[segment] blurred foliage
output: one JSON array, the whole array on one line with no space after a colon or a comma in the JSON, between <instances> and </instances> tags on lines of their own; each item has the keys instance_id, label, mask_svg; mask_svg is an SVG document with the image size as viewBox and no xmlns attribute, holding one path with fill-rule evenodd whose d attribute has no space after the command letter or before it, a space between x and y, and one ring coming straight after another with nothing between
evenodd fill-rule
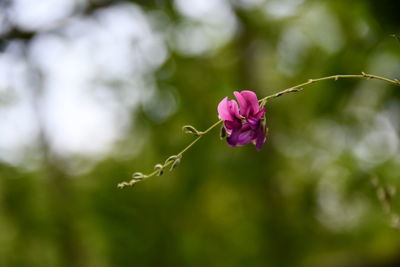
<instances>
[{"instance_id":1,"label":"blurred foliage","mask_svg":"<svg viewBox=\"0 0 400 267\"><path fill-rule=\"evenodd\" d=\"M0 167L0 266L297 266L301 267L400 266L399 232L391 227L391 214L387 213L376 196L376 188L370 183L376 176L382 184L400 188L399 119L400 89L378 81L356 80L327 81L311 85L305 91L271 101L267 107L267 118L270 136L262 152L257 152L253 146L231 148L218 138L218 129L205 137L185 155L179 168L122 191L115 186L136 171L146 171L190 142L191 138L180 131L182 125L190 124L203 130L217 120L216 106L223 97L232 95L233 90L250 89L264 96L313 78L337 74L358 74L362 71L393 78L400 78L400 44L391 35L400 33L399 1L391 0L350 1L284 0L235 1L219 0L215 10L198 15L203 9L199 1L94 1L83 2L67 16L90 18L102 11L117 5L135 6L147 16L157 18L154 27L164 33L168 56L162 64L147 74L154 83L156 90L150 96L122 112L130 117L128 130L104 156L91 158L77 154L65 155L51 146L46 128L40 121L41 133L36 141L34 150L26 154L22 163L14 164L4 161ZM9 27L2 32L1 47L5 54L11 42L22 42L27 50L34 40L44 34L62 34L57 25L50 30L26 29L15 23L10 15ZM400 212L399 198L395 195L390 201L393 213ZM120 90L118 81L112 81L110 92L118 94ZM47 75L38 69L37 80L45 80ZM223 22L211 16L225 16L225 11L230 13ZM4 4L0 12L7 14L9 6ZM1 102L0 114L9 107ZM204 7L214 0L203 0Z\"/></svg>"}]
</instances>

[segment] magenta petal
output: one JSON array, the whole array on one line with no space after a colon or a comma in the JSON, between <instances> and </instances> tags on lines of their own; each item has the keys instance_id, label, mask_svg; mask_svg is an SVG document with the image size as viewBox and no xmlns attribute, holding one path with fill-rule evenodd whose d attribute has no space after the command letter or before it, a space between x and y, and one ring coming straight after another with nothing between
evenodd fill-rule
<instances>
[{"instance_id":1,"label":"magenta petal","mask_svg":"<svg viewBox=\"0 0 400 267\"><path fill-rule=\"evenodd\" d=\"M254 116L254 118L259 119L261 119L265 114L265 107L261 108L263 109L259 109L259 110Z\"/></svg>"},{"instance_id":2,"label":"magenta petal","mask_svg":"<svg viewBox=\"0 0 400 267\"><path fill-rule=\"evenodd\" d=\"M250 113L252 115L256 114L259 110L259 105L257 97L255 93L251 91L246 90L239 92L235 91L234 94L237 99L239 103L240 109L240 114L246 117L248 117Z\"/></svg>"},{"instance_id":3,"label":"magenta petal","mask_svg":"<svg viewBox=\"0 0 400 267\"><path fill-rule=\"evenodd\" d=\"M238 140L238 145L245 145L251 142L254 138L254 136L255 132L251 129L244 131L240 133Z\"/></svg>"},{"instance_id":4,"label":"magenta petal","mask_svg":"<svg viewBox=\"0 0 400 267\"><path fill-rule=\"evenodd\" d=\"M231 120L232 118L232 117L229 111L229 102L227 97L225 97L218 105L218 111L219 117L223 120Z\"/></svg>"},{"instance_id":5,"label":"magenta petal","mask_svg":"<svg viewBox=\"0 0 400 267\"><path fill-rule=\"evenodd\" d=\"M230 112L232 116L236 120L240 120L242 118L240 114L239 113L239 108L237 102L234 100L230 100L229 103Z\"/></svg>"},{"instance_id":6,"label":"magenta petal","mask_svg":"<svg viewBox=\"0 0 400 267\"><path fill-rule=\"evenodd\" d=\"M259 126L260 122L260 120L259 119L255 119L250 117L247 120L247 121L246 125L250 126L253 130L257 130Z\"/></svg>"},{"instance_id":7,"label":"magenta petal","mask_svg":"<svg viewBox=\"0 0 400 267\"><path fill-rule=\"evenodd\" d=\"M255 131L249 127L248 126L244 126L244 127L238 130L238 129L233 130L231 134L227 139L228 144L232 146L238 146L245 145L249 143L254 139Z\"/></svg>"},{"instance_id":8,"label":"magenta petal","mask_svg":"<svg viewBox=\"0 0 400 267\"><path fill-rule=\"evenodd\" d=\"M233 130L240 130L240 129L242 126L241 122L237 120L233 120L235 121L224 121L224 125L226 130L230 135L232 131Z\"/></svg>"},{"instance_id":9,"label":"magenta petal","mask_svg":"<svg viewBox=\"0 0 400 267\"><path fill-rule=\"evenodd\" d=\"M218 107L218 113L220 118L225 121L232 121L236 120L240 117L238 109L238 105L237 105L236 101L232 100L230 102L226 96L219 104Z\"/></svg>"}]
</instances>

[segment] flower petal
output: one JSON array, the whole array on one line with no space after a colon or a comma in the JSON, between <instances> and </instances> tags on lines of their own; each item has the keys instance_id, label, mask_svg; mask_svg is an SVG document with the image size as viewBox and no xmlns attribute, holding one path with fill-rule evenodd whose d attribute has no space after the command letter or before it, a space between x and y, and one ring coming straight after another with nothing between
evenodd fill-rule
<instances>
[{"instance_id":1,"label":"flower petal","mask_svg":"<svg viewBox=\"0 0 400 267\"><path fill-rule=\"evenodd\" d=\"M237 102L235 100L231 100L230 99L229 104L230 111L232 115L235 119L240 121L242 117L239 113L239 108Z\"/></svg>"},{"instance_id":2,"label":"flower petal","mask_svg":"<svg viewBox=\"0 0 400 267\"><path fill-rule=\"evenodd\" d=\"M240 116L238 108L237 102L233 100L229 101L227 97L226 97L219 103L218 108L218 113L220 118L225 121L234 121L240 119Z\"/></svg>"},{"instance_id":3,"label":"flower petal","mask_svg":"<svg viewBox=\"0 0 400 267\"><path fill-rule=\"evenodd\" d=\"M237 99L239 103L240 109L240 114L246 117L250 116L248 115L253 115L259 112L260 109L257 97L255 93L251 91L246 90L239 92L235 91L234 94Z\"/></svg>"},{"instance_id":4,"label":"flower petal","mask_svg":"<svg viewBox=\"0 0 400 267\"><path fill-rule=\"evenodd\" d=\"M237 120L233 120L235 121L224 121L224 125L226 130L228 134L231 134L232 130L240 130L240 129L242 126L241 122Z\"/></svg>"},{"instance_id":5,"label":"flower petal","mask_svg":"<svg viewBox=\"0 0 400 267\"><path fill-rule=\"evenodd\" d=\"M229 102L227 97L225 97L218 105L218 111L219 117L223 120L231 120L232 118L229 107Z\"/></svg>"},{"instance_id":6,"label":"flower petal","mask_svg":"<svg viewBox=\"0 0 400 267\"><path fill-rule=\"evenodd\" d=\"M260 108L258 112L254 114L254 118L258 119L262 119L260 118L264 117L266 109L265 111L265 107L264 106L261 110Z\"/></svg>"},{"instance_id":7,"label":"flower petal","mask_svg":"<svg viewBox=\"0 0 400 267\"><path fill-rule=\"evenodd\" d=\"M259 126L260 122L260 119L255 119L251 117L247 118L247 123L244 123L250 126L253 130L257 130Z\"/></svg>"},{"instance_id":8,"label":"flower petal","mask_svg":"<svg viewBox=\"0 0 400 267\"><path fill-rule=\"evenodd\" d=\"M236 129L232 130L232 131L231 135L227 138L227 141L230 146L238 146L245 145L253 141L255 135L255 131L248 126L245 126L238 130Z\"/></svg>"}]
</instances>

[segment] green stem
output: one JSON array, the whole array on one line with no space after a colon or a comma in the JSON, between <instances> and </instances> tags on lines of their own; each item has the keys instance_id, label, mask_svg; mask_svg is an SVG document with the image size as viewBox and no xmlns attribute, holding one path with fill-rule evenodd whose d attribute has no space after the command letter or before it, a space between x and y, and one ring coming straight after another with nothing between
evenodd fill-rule
<instances>
[{"instance_id":1,"label":"green stem","mask_svg":"<svg viewBox=\"0 0 400 267\"><path fill-rule=\"evenodd\" d=\"M286 89L272 95L267 96L261 99L260 98L260 102L265 101L267 101L271 99L276 98L288 93L297 92L301 91L303 87L308 85L314 83L327 80L336 80L346 78L358 78L375 79L380 80L397 85L400 85L400 81L396 79L393 80L391 79L375 75L364 73L357 75L336 75L324 77L316 79L310 79L306 82Z\"/></svg>"},{"instance_id":2,"label":"green stem","mask_svg":"<svg viewBox=\"0 0 400 267\"><path fill-rule=\"evenodd\" d=\"M374 79L384 81L396 85L400 85L400 81L396 79L391 79L375 75L369 74L362 72L362 74L354 75L336 75L330 76L314 79L309 79L308 81L273 94L260 99L259 102L267 102L268 100L276 98L286 94L291 93L302 91L302 87L318 82L328 80L336 80L346 78L357 78ZM188 150L202 138L202 136L206 134L221 123L223 120L219 120L204 131L198 136L188 145L175 156L180 159L187 150ZM160 171L156 170L144 176L140 179L133 179L128 182L123 182L117 185L120 187L131 186L138 182L156 175ZM162 165L164 170L165 169L174 163L172 160Z\"/></svg>"}]
</instances>

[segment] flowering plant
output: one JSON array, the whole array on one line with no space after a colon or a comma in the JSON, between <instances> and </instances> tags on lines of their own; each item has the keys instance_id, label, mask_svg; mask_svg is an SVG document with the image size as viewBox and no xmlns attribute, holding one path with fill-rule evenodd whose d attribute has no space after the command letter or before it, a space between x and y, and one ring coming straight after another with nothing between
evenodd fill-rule
<instances>
[{"instance_id":1,"label":"flowering plant","mask_svg":"<svg viewBox=\"0 0 400 267\"><path fill-rule=\"evenodd\" d=\"M396 79L391 79L362 72L361 74L349 75L336 75L324 77L316 79L310 79L306 82L286 89L277 93L258 99L255 93L250 91L233 92L238 102L234 100L230 100L226 97L219 103L217 109L220 120L215 123L203 132L190 125L183 126L183 131L196 137L192 142L177 154L167 158L163 164L159 163L154 166L154 171L148 174L144 174L140 172L134 172L130 181L119 183L118 187L122 188L128 186L132 186L137 183L153 176L159 176L163 174L166 169L172 170L178 166L184 153L200 140L200 138L208 133L213 129L223 122L223 126L221 129L221 137L226 139L229 146L241 146L250 143L254 143L257 149L260 150L266 141L267 130L265 120L265 106L268 101L286 94L301 91L303 87L318 82L328 80L337 80L343 78L353 78L376 79L396 85L400 86L400 81Z\"/></svg>"}]
</instances>

